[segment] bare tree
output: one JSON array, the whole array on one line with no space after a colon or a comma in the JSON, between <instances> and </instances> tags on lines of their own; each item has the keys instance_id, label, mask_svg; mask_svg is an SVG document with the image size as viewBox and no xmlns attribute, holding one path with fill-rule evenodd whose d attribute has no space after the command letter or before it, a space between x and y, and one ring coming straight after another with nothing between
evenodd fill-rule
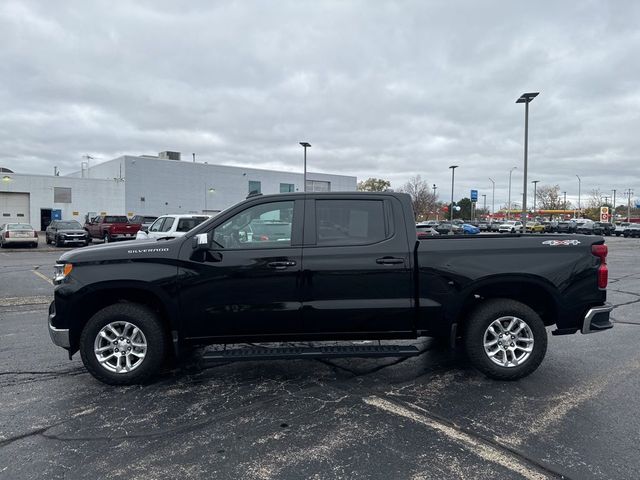
<instances>
[{"instance_id":1,"label":"bare tree","mask_svg":"<svg viewBox=\"0 0 640 480\"><path fill-rule=\"evenodd\" d=\"M587 201L587 208L595 209L599 209L603 204L603 196L599 188L591 190L589 197Z\"/></svg>"},{"instance_id":2,"label":"bare tree","mask_svg":"<svg viewBox=\"0 0 640 480\"><path fill-rule=\"evenodd\" d=\"M543 210L559 210L564 209L564 196L561 194L559 185L543 185L537 187L537 208ZM568 201L566 205L570 205Z\"/></svg>"},{"instance_id":3,"label":"bare tree","mask_svg":"<svg viewBox=\"0 0 640 480\"><path fill-rule=\"evenodd\" d=\"M436 211L436 198L429 186L428 182L422 180L421 175L416 175L418 176L411 177L408 182L403 185L400 190L401 191L410 195L412 199L413 209L417 220L425 219L428 218L430 212Z\"/></svg>"}]
</instances>

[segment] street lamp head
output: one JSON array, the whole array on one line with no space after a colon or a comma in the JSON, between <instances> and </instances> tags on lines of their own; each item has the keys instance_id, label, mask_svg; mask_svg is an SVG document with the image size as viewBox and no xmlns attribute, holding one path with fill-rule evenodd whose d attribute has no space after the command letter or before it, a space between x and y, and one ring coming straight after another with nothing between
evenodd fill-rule
<instances>
[{"instance_id":1,"label":"street lamp head","mask_svg":"<svg viewBox=\"0 0 640 480\"><path fill-rule=\"evenodd\" d=\"M300 145L306 148L307 147L311 147L311 144L307 142L300 142Z\"/></svg>"},{"instance_id":2,"label":"street lamp head","mask_svg":"<svg viewBox=\"0 0 640 480\"><path fill-rule=\"evenodd\" d=\"M6 175L5 174L2 178L3 183L4 182L8 182L12 180L10 176Z\"/></svg>"},{"instance_id":3,"label":"street lamp head","mask_svg":"<svg viewBox=\"0 0 640 480\"><path fill-rule=\"evenodd\" d=\"M454 169L459 167L457 165L453 165L448 167L451 169Z\"/></svg>"},{"instance_id":4,"label":"street lamp head","mask_svg":"<svg viewBox=\"0 0 640 480\"><path fill-rule=\"evenodd\" d=\"M535 180L530 183L536 184L540 182L539 180Z\"/></svg>"},{"instance_id":5,"label":"street lamp head","mask_svg":"<svg viewBox=\"0 0 640 480\"><path fill-rule=\"evenodd\" d=\"M208 190L209 193L214 193L215 191L216 190L212 187L211 186Z\"/></svg>"},{"instance_id":6,"label":"street lamp head","mask_svg":"<svg viewBox=\"0 0 640 480\"><path fill-rule=\"evenodd\" d=\"M516 101L516 103L530 103L535 97L539 95L539 92L533 92L529 93L523 93Z\"/></svg>"}]
</instances>

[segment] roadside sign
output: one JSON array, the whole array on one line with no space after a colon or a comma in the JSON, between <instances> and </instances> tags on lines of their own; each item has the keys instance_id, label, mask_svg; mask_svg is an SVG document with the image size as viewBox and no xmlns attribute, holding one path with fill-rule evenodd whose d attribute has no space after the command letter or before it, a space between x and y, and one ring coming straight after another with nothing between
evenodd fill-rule
<instances>
[{"instance_id":1,"label":"roadside sign","mask_svg":"<svg viewBox=\"0 0 640 480\"><path fill-rule=\"evenodd\" d=\"M600 208L600 221L604 222L608 221L609 215L609 207L604 206Z\"/></svg>"},{"instance_id":2,"label":"roadside sign","mask_svg":"<svg viewBox=\"0 0 640 480\"><path fill-rule=\"evenodd\" d=\"M478 190L471 190L471 193L470 198L472 202L477 202L478 198Z\"/></svg>"}]
</instances>

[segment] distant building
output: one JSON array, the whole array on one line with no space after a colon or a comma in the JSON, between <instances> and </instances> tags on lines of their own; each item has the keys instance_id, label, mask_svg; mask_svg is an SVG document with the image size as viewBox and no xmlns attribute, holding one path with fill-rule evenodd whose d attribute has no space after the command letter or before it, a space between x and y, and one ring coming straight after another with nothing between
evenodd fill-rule
<instances>
[{"instance_id":1,"label":"distant building","mask_svg":"<svg viewBox=\"0 0 640 480\"><path fill-rule=\"evenodd\" d=\"M274 193L303 191L303 173L217 165L180 160L180 152L162 152L157 156L123 156L91 166L83 165L81 170L67 176L31 175L3 171L0 175L0 224L11 222L31 223L35 228L43 230L53 218L74 219L84 223L85 217L105 213L132 216L136 214L155 215L170 213L217 213L242 200L251 192L267 194ZM357 184L357 177L307 172L307 191L355 191Z\"/></svg>"}]
</instances>

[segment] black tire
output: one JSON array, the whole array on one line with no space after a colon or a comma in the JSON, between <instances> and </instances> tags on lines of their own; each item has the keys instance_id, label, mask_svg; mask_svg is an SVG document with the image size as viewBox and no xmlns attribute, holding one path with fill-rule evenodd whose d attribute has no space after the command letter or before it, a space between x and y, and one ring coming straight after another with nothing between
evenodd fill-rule
<instances>
[{"instance_id":1,"label":"black tire","mask_svg":"<svg viewBox=\"0 0 640 480\"><path fill-rule=\"evenodd\" d=\"M50 240L48 235L45 235L45 242L48 246L50 244Z\"/></svg>"},{"instance_id":2,"label":"black tire","mask_svg":"<svg viewBox=\"0 0 640 480\"><path fill-rule=\"evenodd\" d=\"M108 233L106 232L105 232L103 237L104 243L108 243L110 242L110 238Z\"/></svg>"},{"instance_id":3,"label":"black tire","mask_svg":"<svg viewBox=\"0 0 640 480\"><path fill-rule=\"evenodd\" d=\"M55 246L58 247L62 247L63 245L63 244L60 240L58 236L56 236L55 239Z\"/></svg>"},{"instance_id":4,"label":"black tire","mask_svg":"<svg viewBox=\"0 0 640 480\"><path fill-rule=\"evenodd\" d=\"M494 379L512 381L525 377L536 370L544 358L547 348L547 333L543 322L538 314L528 306L520 302L508 299L490 299L481 304L472 314L467 323L464 335L465 348L472 365L487 376ZM507 367L496 364L489 357L484 348L484 336L491 323L500 318L508 316L517 317L527 324L533 335L533 349L529 357L520 365Z\"/></svg>"},{"instance_id":5,"label":"black tire","mask_svg":"<svg viewBox=\"0 0 640 480\"><path fill-rule=\"evenodd\" d=\"M82 360L89 373L101 382L111 385L127 385L141 383L148 379L160 369L167 355L168 338L156 314L147 307L143 305L132 303L118 303L104 308L96 313L86 324L81 334L79 347ZM140 329L146 338L147 344L146 354L139 366L127 373L119 373L111 372L100 364L94 352L94 342L101 329L111 322L124 321L131 323Z\"/></svg>"}]
</instances>

